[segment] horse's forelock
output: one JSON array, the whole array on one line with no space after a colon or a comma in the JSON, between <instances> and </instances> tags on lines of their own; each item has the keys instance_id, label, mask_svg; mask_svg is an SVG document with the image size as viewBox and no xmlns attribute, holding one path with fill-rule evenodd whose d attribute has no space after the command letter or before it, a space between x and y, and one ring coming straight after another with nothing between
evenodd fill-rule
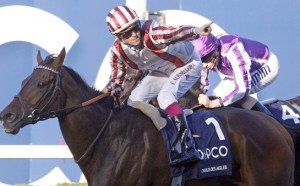
<instances>
[{"instance_id":1,"label":"horse's forelock","mask_svg":"<svg viewBox=\"0 0 300 186\"><path fill-rule=\"evenodd\" d=\"M52 54L48 55L45 59L45 61L51 60L52 62L54 59L55 58L59 55L55 54Z\"/></svg>"},{"instance_id":2,"label":"horse's forelock","mask_svg":"<svg viewBox=\"0 0 300 186\"><path fill-rule=\"evenodd\" d=\"M43 66L52 64L57 56L59 55L56 54L51 54L47 56L40 65L44 65Z\"/></svg>"}]
</instances>

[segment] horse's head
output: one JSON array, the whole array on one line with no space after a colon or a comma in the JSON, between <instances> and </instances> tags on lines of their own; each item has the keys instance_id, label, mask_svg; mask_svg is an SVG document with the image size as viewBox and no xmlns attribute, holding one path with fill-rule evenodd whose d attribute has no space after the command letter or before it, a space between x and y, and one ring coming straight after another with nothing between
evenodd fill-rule
<instances>
[{"instance_id":1,"label":"horse's head","mask_svg":"<svg viewBox=\"0 0 300 186\"><path fill-rule=\"evenodd\" d=\"M58 109L57 100L61 98L59 96L60 82L60 70L64 61L66 53L65 48L63 48L59 55L49 55L43 60L39 51L37 57L38 66L34 68L33 72L24 80L23 80L20 92L16 95L12 101L0 114L0 118L1 124L4 128L7 133L17 134L21 128L29 124L33 124L38 121L53 117L48 111L52 108Z\"/></svg>"}]
</instances>

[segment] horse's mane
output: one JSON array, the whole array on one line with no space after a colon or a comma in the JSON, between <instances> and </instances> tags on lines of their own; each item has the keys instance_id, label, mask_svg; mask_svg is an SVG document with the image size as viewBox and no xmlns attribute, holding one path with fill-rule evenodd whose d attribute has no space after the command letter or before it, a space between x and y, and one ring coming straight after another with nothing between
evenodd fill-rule
<instances>
[{"instance_id":1,"label":"horse's mane","mask_svg":"<svg viewBox=\"0 0 300 186\"><path fill-rule=\"evenodd\" d=\"M94 96L96 96L100 94L100 91L97 90L93 87L92 87L86 83L86 81L75 71L71 68L66 66L63 66L63 67L70 75L78 84L82 89L86 91L90 94Z\"/></svg>"},{"instance_id":2,"label":"horse's mane","mask_svg":"<svg viewBox=\"0 0 300 186\"><path fill-rule=\"evenodd\" d=\"M75 71L71 68L66 66L62 66L63 69L66 70L69 75L77 82L78 86L80 86L82 90L86 91L88 95L86 95L90 98L93 98L97 96L100 96L98 95L103 93L102 92L97 90L93 87L89 86L83 78ZM101 103L104 107L108 108L112 108L114 105L114 101L113 97L109 96L110 97L107 97L98 101L97 103Z\"/></svg>"}]
</instances>

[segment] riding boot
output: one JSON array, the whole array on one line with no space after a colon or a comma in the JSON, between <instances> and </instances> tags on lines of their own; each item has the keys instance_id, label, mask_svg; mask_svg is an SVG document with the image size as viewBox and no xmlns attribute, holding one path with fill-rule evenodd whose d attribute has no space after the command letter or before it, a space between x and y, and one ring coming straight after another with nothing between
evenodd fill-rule
<instances>
[{"instance_id":1,"label":"riding boot","mask_svg":"<svg viewBox=\"0 0 300 186\"><path fill-rule=\"evenodd\" d=\"M181 153L179 158L175 160L170 163L171 166L180 166L184 164L193 163L195 163L199 161L200 159L200 153L196 150L194 141L188 126L186 118L184 114L180 114L173 117L172 120L176 126L178 130L178 136L181 147Z\"/></svg>"},{"instance_id":2,"label":"riding boot","mask_svg":"<svg viewBox=\"0 0 300 186\"><path fill-rule=\"evenodd\" d=\"M262 112L268 115L273 116L273 114L269 111L270 110L263 105L263 104L258 101L257 101L254 106L253 106L251 110L254 110Z\"/></svg>"}]
</instances>

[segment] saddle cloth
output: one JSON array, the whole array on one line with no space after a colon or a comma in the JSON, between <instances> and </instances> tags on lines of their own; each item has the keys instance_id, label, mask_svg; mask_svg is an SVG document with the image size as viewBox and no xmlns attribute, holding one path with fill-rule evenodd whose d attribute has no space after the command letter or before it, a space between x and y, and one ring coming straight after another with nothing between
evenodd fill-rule
<instances>
[{"instance_id":1,"label":"saddle cloth","mask_svg":"<svg viewBox=\"0 0 300 186\"><path fill-rule=\"evenodd\" d=\"M276 100L276 101L265 105L273 115L273 117L279 121L280 123L284 123L288 125L295 125L299 127L300 127L300 114L298 110L294 108L291 104L286 101L282 100Z\"/></svg>"},{"instance_id":2,"label":"saddle cloth","mask_svg":"<svg viewBox=\"0 0 300 186\"><path fill-rule=\"evenodd\" d=\"M232 175L232 163L229 140L225 130L222 124L214 114L209 111L204 112L196 112L189 116L187 118L192 135L193 135L197 150L199 151L201 156L201 160L197 163L193 165L182 166L178 167L170 167L172 177L177 177L181 175L184 177L184 180L199 179L224 175ZM176 159L178 155L175 149L171 150L175 145L178 141L177 136L177 130L175 126L169 118L167 124L161 131L165 143L167 148L167 153L170 161Z\"/></svg>"}]
</instances>

